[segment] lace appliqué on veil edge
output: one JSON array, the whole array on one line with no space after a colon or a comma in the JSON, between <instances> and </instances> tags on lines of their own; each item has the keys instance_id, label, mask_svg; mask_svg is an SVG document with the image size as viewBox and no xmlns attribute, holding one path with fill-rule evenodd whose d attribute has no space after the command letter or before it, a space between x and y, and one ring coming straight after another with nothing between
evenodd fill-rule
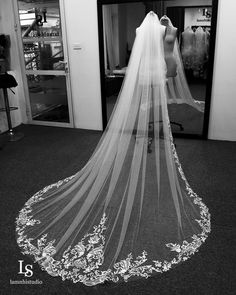
<instances>
[{"instance_id":1,"label":"lace appliqu\u00e9 on veil edge","mask_svg":"<svg viewBox=\"0 0 236 295\"><path fill-rule=\"evenodd\" d=\"M151 264L146 264L148 254L145 250L139 256L134 259L131 252L125 259L114 264L113 268L105 271L98 270L103 263L104 259L104 253L105 237L104 232L106 229L105 223L107 219L105 213L98 226L94 226L93 232L86 234L80 242L72 248L69 246L64 252L61 260L54 260L53 255L57 252L54 246L55 240L47 242L47 234L44 234L41 238L37 240L37 247L30 242L34 239L27 237L24 233L25 228L36 224L40 224L40 220L35 220L30 214L32 210L31 205L43 200L43 195L49 190L54 187L59 187L63 184L71 180L74 176L65 179L44 188L29 199L16 220L17 243L21 249L23 254L34 256L34 262L38 263L42 269L47 271L52 276L61 276L62 280L71 279L74 283L81 282L88 286L99 284L107 280L117 282L121 279L127 280L133 276L139 276L147 278L154 272L164 272L169 270L174 265L186 260L197 251L200 246L206 239L211 230L210 227L210 214L208 209L201 199L192 190L185 177L174 146L173 142L171 137L171 142L174 158L181 176L185 183L189 197L193 198L193 202L200 207L201 220L196 220L203 231L199 234L193 235L190 242L185 240L182 244L172 243L165 244L166 246L177 253L175 258L170 261L157 261L153 260Z\"/></svg>"}]
</instances>

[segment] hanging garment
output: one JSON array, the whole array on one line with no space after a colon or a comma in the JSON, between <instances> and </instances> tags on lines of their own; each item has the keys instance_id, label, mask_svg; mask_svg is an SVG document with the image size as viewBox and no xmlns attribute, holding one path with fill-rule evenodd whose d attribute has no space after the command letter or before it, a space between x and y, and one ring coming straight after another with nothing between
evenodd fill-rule
<instances>
[{"instance_id":1,"label":"hanging garment","mask_svg":"<svg viewBox=\"0 0 236 295\"><path fill-rule=\"evenodd\" d=\"M42 189L27 201L16 220L17 242L23 254L28 255L52 276L59 276L64 280L71 280L75 283L80 282L90 286L109 281L116 282L151 276L168 270L191 257L206 239L210 231L210 215L207 207L191 188L185 177L173 143L167 109L166 84L166 66L164 58L163 43L165 29L160 23L156 14L150 12L145 18L138 30L121 92L109 123L92 156L83 169L74 175ZM153 152L148 154L149 130L149 122L152 115L154 119L153 138Z\"/></svg>"},{"instance_id":2,"label":"hanging garment","mask_svg":"<svg viewBox=\"0 0 236 295\"><path fill-rule=\"evenodd\" d=\"M205 37L206 51L206 59L208 62L209 57L209 53L210 41L210 32L206 29L205 33Z\"/></svg>"},{"instance_id":3,"label":"hanging garment","mask_svg":"<svg viewBox=\"0 0 236 295\"><path fill-rule=\"evenodd\" d=\"M193 65L193 69L196 77L202 77L204 72L204 68L207 58L207 44L206 40L207 40L206 34L202 27L198 27L195 32L195 52Z\"/></svg>"},{"instance_id":4,"label":"hanging garment","mask_svg":"<svg viewBox=\"0 0 236 295\"><path fill-rule=\"evenodd\" d=\"M186 79L185 72L181 55L177 38L176 37L174 44L173 54L175 61L177 70L177 73L175 77L169 77L167 81L167 103L170 104L174 103L177 104L182 104L184 103L189 105L201 112L204 112L205 105L204 102L200 101L194 99L190 91L187 80ZM173 25L170 19L165 15L163 20L163 16L160 20L162 24L164 19L165 22L169 27L173 27ZM191 60L193 60L193 56L191 54Z\"/></svg>"},{"instance_id":5,"label":"hanging garment","mask_svg":"<svg viewBox=\"0 0 236 295\"><path fill-rule=\"evenodd\" d=\"M193 31L190 27L187 27L181 35L182 39L181 54L182 54L183 64L185 69L192 69L194 59L195 51L195 35Z\"/></svg>"},{"instance_id":6,"label":"hanging garment","mask_svg":"<svg viewBox=\"0 0 236 295\"><path fill-rule=\"evenodd\" d=\"M204 64L202 77L206 80L207 78L208 72L207 70L208 66L207 68L209 58L209 54L210 42L210 33L206 28L205 33L205 37L206 51L205 64Z\"/></svg>"},{"instance_id":7,"label":"hanging garment","mask_svg":"<svg viewBox=\"0 0 236 295\"><path fill-rule=\"evenodd\" d=\"M110 5L104 5L103 8L104 31L104 56L106 72L108 72L112 73L116 66L115 62L116 58L115 56L114 39L114 34L112 16L112 9Z\"/></svg>"}]
</instances>

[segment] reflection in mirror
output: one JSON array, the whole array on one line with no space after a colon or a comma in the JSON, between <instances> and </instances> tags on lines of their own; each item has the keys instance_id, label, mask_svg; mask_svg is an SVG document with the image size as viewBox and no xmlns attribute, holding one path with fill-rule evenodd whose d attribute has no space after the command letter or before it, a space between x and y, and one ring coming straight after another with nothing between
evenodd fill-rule
<instances>
[{"instance_id":1,"label":"reflection in mirror","mask_svg":"<svg viewBox=\"0 0 236 295\"><path fill-rule=\"evenodd\" d=\"M66 123L70 123L67 91L66 76L66 70L64 58L63 42L62 33L60 11L60 0L34 0L30 1L26 0L18 0L18 9L21 31L21 36L23 48L23 52L27 81L32 120L39 121Z\"/></svg>"},{"instance_id":2,"label":"reflection in mirror","mask_svg":"<svg viewBox=\"0 0 236 295\"><path fill-rule=\"evenodd\" d=\"M148 12L152 10L157 14L162 24L167 27L164 42L165 57L167 65L169 71L168 61L171 53L175 60L176 65L176 69L171 69L172 73L167 73L167 87L168 107L172 130L173 134L186 134L202 136L205 112L205 102L211 98L207 96L208 67L208 63L210 54L212 5L212 0L194 0L190 1L178 0L172 1L132 2L116 4L106 4L102 5L103 26L103 36L105 80L106 112L107 119L109 120L120 90L127 68L135 36L136 29L141 23Z\"/></svg>"}]
</instances>

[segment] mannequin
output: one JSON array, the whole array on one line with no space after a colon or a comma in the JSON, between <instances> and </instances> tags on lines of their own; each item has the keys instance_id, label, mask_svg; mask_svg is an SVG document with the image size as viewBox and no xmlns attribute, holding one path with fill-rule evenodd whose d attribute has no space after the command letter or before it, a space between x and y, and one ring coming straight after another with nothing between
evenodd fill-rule
<instances>
[{"instance_id":1,"label":"mannequin","mask_svg":"<svg viewBox=\"0 0 236 295\"><path fill-rule=\"evenodd\" d=\"M207 52L206 33L202 27L198 27L195 32L195 53L193 67L194 75L197 77L204 77L204 66L206 62L207 58Z\"/></svg>"},{"instance_id":2,"label":"mannequin","mask_svg":"<svg viewBox=\"0 0 236 295\"><path fill-rule=\"evenodd\" d=\"M175 77L177 74L177 66L173 53L175 40L177 35L177 28L169 25L168 17L165 15L160 20L162 25L166 26L166 31L164 41L164 51L166 64L167 68L167 72L166 76L167 78L171 77Z\"/></svg>"}]
</instances>

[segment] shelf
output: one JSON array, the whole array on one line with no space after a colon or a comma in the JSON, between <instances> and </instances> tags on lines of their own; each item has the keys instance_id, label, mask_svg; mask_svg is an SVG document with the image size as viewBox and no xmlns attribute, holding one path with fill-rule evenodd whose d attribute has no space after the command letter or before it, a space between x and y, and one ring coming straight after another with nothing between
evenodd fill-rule
<instances>
[{"instance_id":1,"label":"shelf","mask_svg":"<svg viewBox=\"0 0 236 295\"><path fill-rule=\"evenodd\" d=\"M59 36L49 36L47 37L31 37L23 38L23 42L24 44L27 43L42 42L51 42L49 41L58 42L62 42L62 38Z\"/></svg>"}]
</instances>

